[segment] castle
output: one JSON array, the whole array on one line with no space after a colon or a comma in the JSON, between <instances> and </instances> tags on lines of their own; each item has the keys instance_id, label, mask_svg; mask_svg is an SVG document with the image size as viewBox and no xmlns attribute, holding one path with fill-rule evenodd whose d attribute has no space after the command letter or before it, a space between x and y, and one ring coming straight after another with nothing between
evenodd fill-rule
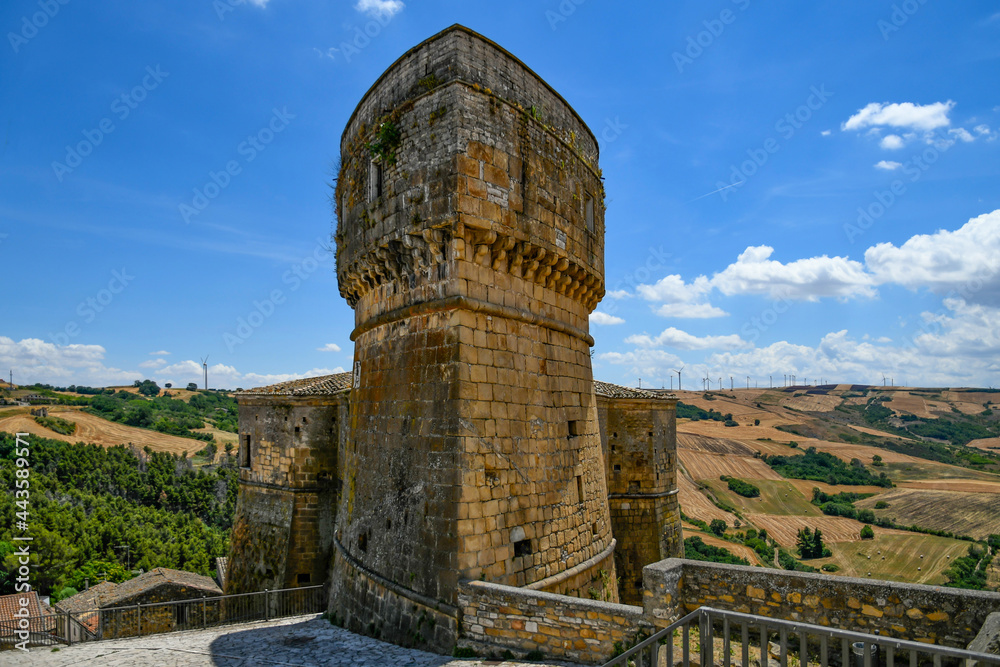
<instances>
[{"instance_id":1,"label":"castle","mask_svg":"<svg viewBox=\"0 0 1000 667\"><path fill-rule=\"evenodd\" d=\"M355 309L353 372L290 382L240 393L240 492L227 577L227 593L320 584L329 586L329 613L349 628L403 644L450 651L460 635L460 582L475 581L612 602L641 603L644 565L682 554L676 481L675 398L593 381L588 317L604 294L604 194L594 134L559 94L506 50L462 26L453 26L413 48L397 60L363 97L343 132L337 189L337 270L341 296Z\"/></svg>"}]
</instances>

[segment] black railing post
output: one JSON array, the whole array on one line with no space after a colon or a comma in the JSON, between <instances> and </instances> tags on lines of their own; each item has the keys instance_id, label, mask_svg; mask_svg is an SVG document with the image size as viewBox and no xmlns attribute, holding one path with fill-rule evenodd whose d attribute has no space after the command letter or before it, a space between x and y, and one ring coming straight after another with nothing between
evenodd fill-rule
<instances>
[{"instance_id":1,"label":"black railing post","mask_svg":"<svg viewBox=\"0 0 1000 667\"><path fill-rule=\"evenodd\" d=\"M269 593L268 589L265 589L264 594L265 617L265 621L270 621L269 614Z\"/></svg>"}]
</instances>

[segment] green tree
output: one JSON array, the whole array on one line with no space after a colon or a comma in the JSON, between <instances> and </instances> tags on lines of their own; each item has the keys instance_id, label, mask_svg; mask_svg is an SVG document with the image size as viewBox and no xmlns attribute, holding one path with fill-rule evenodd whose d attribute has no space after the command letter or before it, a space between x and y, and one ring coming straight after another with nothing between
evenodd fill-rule
<instances>
[{"instance_id":1,"label":"green tree","mask_svg":"<svg viewBox=\"0 0 1000 667\"><path fill-rule=\"evenodd\" d=\"M716 535L721 537L725 532L728 526L727 521L720 519L713 519L710 524L709 528L712 533Z\"/></svg>"},{"instance_id":2,"label":"green tree","mask_svg":"<svg viewBox=\"0 0 1000 667\"><path fill-rule=\"evenodd\" d=\"M860 532L860 538L863 540L874 539L875 535L873 528L869 525L864 525Z\"/></svg>"},{"instance_id":3,"label":"green tree","mask_svg":"<svg viewBox=\"0 0 1000 667\"><path fill-rule=\"evenodd\" d=\"M187 391L197 391L198 388L196 383L192 382L188 383L186 387Z\"/></svg>"},{"instance_id":4,"label":"green tree","mask_svg":"<svg viewBox=\"0 0 1000 667\"><path fill-rule=\"evenodd\" d=\"M160 392L159 386L153 381L148 379L141 381L136 381L135 385L138 389L140 394L153 397L158 396Z\"/></svg>"}]
</instances>

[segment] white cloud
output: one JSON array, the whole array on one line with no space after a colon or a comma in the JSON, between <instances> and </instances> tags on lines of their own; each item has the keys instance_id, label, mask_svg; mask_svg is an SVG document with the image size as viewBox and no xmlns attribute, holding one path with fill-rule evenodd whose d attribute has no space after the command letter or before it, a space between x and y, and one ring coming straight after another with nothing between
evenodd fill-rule
<instances>
[{"instance_id":1,"label":"white cloud","mask_svg":"<svg viewBox=\"0 0 1000 667\"><path fill-rule=\"evenodd\" d=\"M623 324L626 320L600 311L594 311L590 316L590 322L599 325L616 325Z\"/></svg>"},{"instance_id":2,"label":"white cloud","mask_svg":"<svg viewBox=\"0 0 1000 667\"><path fill-rule=\"evenodd\" d=\"M707 303L696 304L684 303L674 303L661 306L655 310L657 314L664 317L682 319L704 319L728 316L728 313L720 308Z\"/></svg>"},{"instance_id":3,"label":"white cloud","mask_svg":"<svg viewBox=\"0 0 1000 667\"><path fill-rule=\"evenodd\" d=\"M829 130L825 130L821 132L821 136L822 136L826 137L831 135L833 131Z\"/></svg>"},{"instance_id":4,"label":"white cloud","mask_svg":"<svg viewBox=\"0 0 1000 667\"><path fill-rule=\"evenodd\" d=\"M969 143L973 142L975 139L968 131L963 128L957 128L949 130L949 135L955 136L959 139L964 142Z\"/></svg>"},{"instance_id":5,"label":"white cloud","mask_svg":"<svg viewBox=\"0 0 1000 667\"><path fill-rule=\"evenodd\" d=\"M340 352L342 348L338 345L334 343L329 343L321 347L317 348L317 351L326 352Z\"/></svg>"},{"instance_id":6,"label":"white cloud","mask_svg":"<svg viewBox=\"0 0 1000 667\"><path fill-rule=\"evenodd\" d=\"M971 302L1000 306L1000 230L1000 210L972 219L956 231L941 230L933 234L915 235L898 247L890 243L881 243L868 249L865 254L865 263L876 281L880 283L894 283L914 290L923 287L937 293L956 292Z\"/></svg>"},{"instance_id":7,"label":"white cloud","mask_svg":"<svg viewBox=\"0 0 1000 667\"><path fill-rule=\"evenodd\" d=\"M80 344L58 345L38 339L30 338L16 342L10 338L0 336L0 367L13 369L16 383L30 383L39 382L62 386L73 384L96 386L132 384L136 380L144 379L141 373L105 366L104 361L106 349L99 345L84 345Z\"/></svg>"},{"instance_id":8,"label":"white cloud","mask_svg":"<svg viewBox=\"0 0 1000 667\"><path fill-rule=\"evenodd\" d=\"M654 338L645 334L628 336L625 340L626 343L644 348L665 347L686 350L725 349L729 350L751 347L751 344L734 334L722 336L709 336L699 337L678 329L670 327Z\"/></svg>"},{"instance_id":9,"label":"white cloud","mask_svg":"<svg viewBox=\"0 0 1000 667\"><path fill-rule=\"evenodd\" d=\"M148 354L151 356L169 356L170 352L164 350L154 352Z\"/></svg>"},{"instance_id":10,"label":"white cloud","mask_svg":"<svg viewBox=\"0 0 1000 667\"><path fill-rule=\"evenodd\" d=\"M355 9L373 16L390 18L403 9L406 5L400 0L358 0L355 5Z\"/></svg>"},{"instance_id":11,"label":"white cloud","mask_svg":"<svg viewBox=\"0 0 1000 667\"><path fill-rule=\"evenodd\" d=\"M605 296L609 298L618 300L628 298L630 298L634 295L626 290L614 290L607 292Z\"/></svg>"},{"instance_id":12,"label":"white cloud","mask_svg":"<svg viewBox=\"0 0 1000 667\"><path fill-rule=\"evenodd\" d=\"M997 138L997 133L991 130L989 126L985 124L981 124L974 127L974 131L980 136L986 138L987 141L995 141Z\"/></svg>"},{"instance_id":13,"label":"white cloud","mask_svg":"<svg viewBox=\"0 0 1000 667\"><path fill-rule=\"evenodd\" d=\"M904 142L900 136L893 134L891 134L884 137L880 142L880 147L887 150L897 150L903 148Z\"/></svg>"},{"instance_id":14,"label":"white cloud","mask_svg":"<svg viewBox=\"0 0 1000 667\"><path fill-rule=\"evenodd\" d=\"M250 373L242 373L232 366L216 363L208 368L208 383L210 388L248 388L273 384L298 379L327 375L344 372L342 367L330 368L316 368L300 373L268 374ZM172 382L176 387L193 381L201 387L204 379L204 370L200 363L193 360L186 360L163 368L156 372L156 379L161 383Z\"/></svg>"},{"instance_id":15,"label":"white cloud","mask_svg":"<svg viewBox=\"0 0 1000 667\"><path fill-rule=\"evenodd\" d=\"M269 1L270 0L249 0L250 4L261 8L265 8Z\"/></svg>"},{"instance_id":16,"label":"white cloud","mask_svg":"<svg viewBox=\"0 0 1000 667\"><path fill-rule=\"evenodd\" d=\"M823 256L797 260L786 264L768 258L775 252L771 246L750 246L738 257L736 262L711 278L711 285L726 295L743 294L764 294L772 298L816 301L821 297L834 297L843 298L876 296L871 277L866 274L861 263L842 257Z\"/></svg>"},{"instance_id":17,"label":"white cloud","mask_svg":"<svg viewBox=\"0 0 1000 667\"><path fill-rule=\"evenodd\" d=\"M138 364L139 368L155 369L166 365L166 361L162 359L150 359L152 360L147 360Z\"/></svg>"},{"instance_id":18,"label":"white cloud","mask_svg":"<svg viewBox=\"0 0 1000 667\"><path fill-rule=\"evenodd\" d=\"M624 353L614 352L598 353L596 357L598 362L604 362L614 365L627 367L628 374L636 379L643 378L643 386L654 386L667 383L672 369L681 367L683 363L677 355L662 350L650 349L644 349ZM688 377L686 370L683 377Z\"/></svg>"},{"instance_id":19,"label":"white cloud","mask_svg":"<svg viewBox=\"0 0 1000 667\"><path fill-rule=\"evenodd\" d=\"M889 104L871 103L849 118L842 126L842 130L859 130L865 127L882 126L928 131L950 125L949 113L956 103L950 100L926 105L917 105L909 102Z\"/></svg>"},{"instance_id":20,"label":"white cloud","mask_svg":"<svg viewBox=\"0 0 1000 667\"><path fill-rule=\"evenodd\" d=\"M875 165L876 168L890 171L898 169L902 167L902 163L894 161L890 161L882 160Z\"/></svg>"}]
</instances>

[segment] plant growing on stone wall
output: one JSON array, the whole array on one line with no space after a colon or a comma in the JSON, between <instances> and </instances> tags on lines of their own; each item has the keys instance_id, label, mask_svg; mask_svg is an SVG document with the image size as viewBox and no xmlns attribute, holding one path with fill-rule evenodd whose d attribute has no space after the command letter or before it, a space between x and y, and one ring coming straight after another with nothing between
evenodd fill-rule
<instances>
[{"instance_id":1,"label":"plant growing on stone wall","mask_svg":"<svg viewBox=\"0 0 1000 667\"><path fill-rule=\"evenodd\" d=\"M402 135L401 131L397 125L390 119L380 124L375 134L375 138L368 146L373 158L380 162L388 166L394 165L396 161L396 151L401 143Z\"/></svg>"}]
</instances>

